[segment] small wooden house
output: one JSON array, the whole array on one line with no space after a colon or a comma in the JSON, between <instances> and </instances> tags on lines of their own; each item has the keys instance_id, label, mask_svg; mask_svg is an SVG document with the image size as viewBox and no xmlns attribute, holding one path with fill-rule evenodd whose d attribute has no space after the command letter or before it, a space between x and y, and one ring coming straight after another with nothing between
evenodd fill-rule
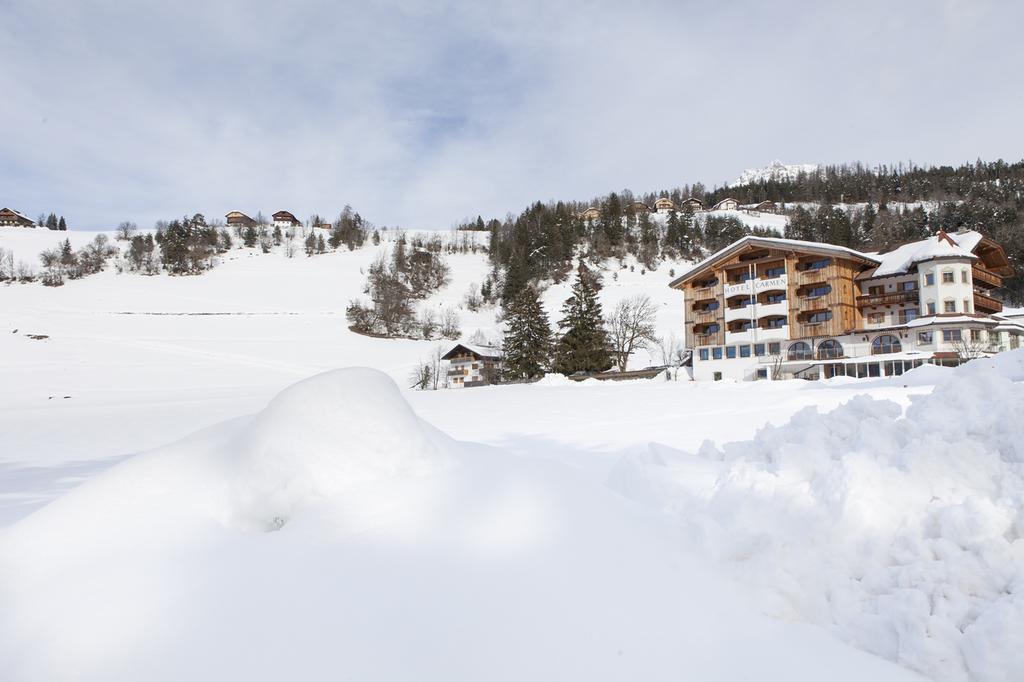
<instances>
[{"instance_id":1,"label":"small wooden house","mask_svg":"<svg viewBox=\"0 0 1024 682\"><path fill-rule=\"evenodd\" d=\"M4 207L0 211L0 226L30 227L35 227L34 221L25 216L16 210Z\"/></svg>"},{"instance_id":2,"label":"small wooden house","mask_svg":"<svg viewBox=\"0 0 1024 682\"><path fill-rule=\"evenodd\" d=\"M702 201L693 197L689 197L681 202L681 208L685 210L687 207L690 211L695 213L704 210L704 205Z\"/></svg>"},{"instance_id":3,"label":"small wooden house","mask_svg":"<svg viewBox=\"0 0 1024 682\"><path fill-rule=\"evenodd\" d=\"M328 230L332 230L333 228L332 224L328 222L324 222L326 223L320 223L315 226L316 227L320 229Z\"/></svg>"},{"instance_id":4,"label":"small wooden house","mask_svg":"<svg viewBox=\"0 0 1024 682\"><path fill-rule=\"evenodd\" d=\"M453 388L473 387L488 385L497 380L501 362L501 350L497 348L464 344L457 344L441 358L449 363L448 377Z\"/></svg>"},{"instance_id":5,"label":"small wooden house","mask_svg":"<svg viewBox=\"0 0 1024 682\"><path fill-rule=\"evenodd\" d=\"M733 198L725 198L716 203L712 208L711 211L734 210L738 210L739 204L737 200Z\"/></svg>"},{"instance_id":6,"label":"small wooden house","mask_svg":"<svg viewBox=\"0 0 1024 682\"><path fill-rule=\"evenodd\" d=\"M274 226L282 228L300 227L302 224L293 214L287 211L278 211L272 215Z\"/></svg>"},{"instance_id":7,"label":"small wooden house","mask_svg":"<svg viewBox=\"0 0 1024 682\"><path fill-rule=\"evenodd\" d=\"M777 213L778 209L776 203L770 200L766 200L754 205L751 210L753 211L767 213Z\"/></svg>"},{"instance_id":8,"label":"small wooden house","mask_svg":"<svg viewBox=\"0 0 1024 682\"><path fill-rule=\"evenodd\" d=\"M642 202L638 201L634 201L630 206L633 212L638 215L650 213L651 209L648 205Z\"/></svg>"},{"instance_id":9,"label":"small wooden house","mask_svg":"<svg viewBox=\"0 0 1024 682\"><path fill-rule=\"evenodd\" d=\"M225 215L227 225L230 227L248 227L256 225L256 221L242 212L238 211L232 211Z\"/></svg>"},{"instance_id":10,"label":"small wooden house","mask_svg":"<svg viewBox=\"0 0 1024 682\"><path fill-rule=\"evenodd\" d=\"M661 197L655 201L655 209L657 213L664 214L672 212L676 210L676 206L672 200L666 197Z\"/></svg>"},{"instance_id":11,"label":"small wooden house","mask_svg":"<svg viewBox=\"0 0 1024 682\"><path fill-rule=\"evenodd\" d=\"M585 221L592 221L600 219L600 212L598 208L594 207L590 207L580 213L579 217Z\"/></svg>"}]
</instances>

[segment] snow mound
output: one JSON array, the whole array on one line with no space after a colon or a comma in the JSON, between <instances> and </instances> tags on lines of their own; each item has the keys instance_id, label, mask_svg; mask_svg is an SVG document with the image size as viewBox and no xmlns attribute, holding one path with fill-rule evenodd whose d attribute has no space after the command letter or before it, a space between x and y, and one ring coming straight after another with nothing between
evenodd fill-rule
<instances>
[{"instance_id":1,"label":"snow mound","mask_svg":"<svg viewBox=\"0 0 1024 682\"><path fill-rule=\"evenodd\" d=\"M327 372L300 382L284 390L259 412L228 448L234 465L234 506L242 525L279 524L286 521L295 506L333 498L376 478L424 474L444 465L447 457L439 442L446 438L421 422L401 395L394 381L380 371L366 368L351 368Z\"/></svg>"},{"instance_id":2,"label":"snow mound","mask_svg":"<svg viewBox=\"0 0 1024 682\"><path fill-rule=\"evenodd\" d=\"M677 516L705 550L751 587L765 610L778 617L808 621L827 627L849 643L943 681L1010 681L1024 669L1024 427L1024 351L1013 351L950 370L930 395L916 396L903 417L897 404L861 395L825 415L807 407L782 428L765 427L751 441L704 447L695 456L662 448L622 459L611 475L610 485L624 494ZM694 476L715 477L713 485L694 485Z\"/></svg>"}]
</instances>

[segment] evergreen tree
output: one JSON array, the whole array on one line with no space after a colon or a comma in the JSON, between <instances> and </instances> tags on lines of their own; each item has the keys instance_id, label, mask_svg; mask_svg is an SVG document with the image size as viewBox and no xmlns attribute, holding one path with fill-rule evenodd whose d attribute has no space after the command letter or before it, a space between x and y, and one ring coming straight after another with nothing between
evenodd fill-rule
<instances>
[{"instance_id":1,"label":"evergreen tree","mask_svg":"<svg viewBox=\"0 0 1024 682\"><path fill-rule=\"evenodd\" d=\"M549 361L551 333L547 315L533 287L528 286L523 288L511 303L506 307L505 318L508 329L503 345L503 372L508 380L530 380L541 377L548 366Z\"/></svg>"},{"instance_id":2,"label":"evergreen tree","mask_svg":"<svg viewBox=\"0 0 1024 682\"><path fill-rule=\"evenodd\" d=\"M54 213L50 213L46 220L46 225L47 229L54 230L58 230L58 222L57 217Z\"/></svg>"},{"instance_id":3,"label":"evergreen tree","mask_svg":"<svg viewBox=\"0 0 1024 682\"><path fill-rule=\"evenodd\" d=\"M65 219L62 215L59 219L58 226L57 230L61 231L65 231L67 230L67 226L65 220Z\"/></svg>"},{"instance_id":4,"label":"evergreen tree","mask_svg":"<svg viewBox=\"0 0 1024 682\"><path fill-rule=\"evenodd\" d=\"M597 295L598 285L595 276L580 262L577 277L572 289L572 295L562 307L563 318L559 323L561 335L555 346L553 367L555 371L565 374L605 371L611 367L610 346L604 326L603 312Z\"/></svg>"}]
</instances>

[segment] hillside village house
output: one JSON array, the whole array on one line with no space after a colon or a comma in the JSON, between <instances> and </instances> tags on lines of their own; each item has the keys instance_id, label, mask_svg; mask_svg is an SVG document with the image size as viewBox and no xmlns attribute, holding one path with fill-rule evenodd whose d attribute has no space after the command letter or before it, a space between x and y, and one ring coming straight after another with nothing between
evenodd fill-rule
<instances>
[{"instance_id":1,"label":"hillside village house","mask_svg":"<svg viewBox=\"0 0 1024 682\"><path fill-rule=\"evenodd\" d=\"M594 221L600 219L600 212L598 208L594 207L589 207L580 213L580 218L585 221Z\"/></svg>"},{"instance_id":2,"label":"hillside village house","mask_svg":"<svg viewBox=\"0 0 1024 682\"><path fill-rule=\"evenodd\" d=\"M777 213L778 209L777 204L773 201L767 200L756 204L744 205L740 207L744 210L757 213Z\"/></svg>"},{"instance_id":3,"label":"hillside village house","mask_svg":"<svg viewBox=\"0 0 1024 682\"><path fill-rule=\"evenodd\" d=\"M974 230L950 234L941 233L882 254L863 253L845 247L777 238L746 236L703 261L669 285L683 292L686 342L693 353L693 374L695 380L856 377L895 376L924 363L954 365L972 357L1020 347L1024 330L1024 321L1001 316L1002 303L991 295L1013 271L1002 247Z\"/></svg>"},{"instance_id":4,"label":"hillside village house","mask_svg":"<svg viewBox=\"0 0 1024 682\"><path fill-rule=\"evenodd\" d=\"M448 377L453 388L484 386L494 382L500 369L501 357L501 351L497 348L464 344L458 344L440 358L449 362Z\"/></svg>"},{"instance_id":5,"label":"hillside village house","mask_svg":"<svg viewBox=\"0 0 1024 682\"><path fill-rule=\"evenodd\" d=\"M282 229L301 226L302 224L293 214L287 211L278 211L272 215L273 225Z\"/></svg>"},{"instance_id":6,"label":"hillside village house","mask_svg":"<svg viewBox=\"0 0 1024 682\"><path fill-rule=\"evenodd\" d=\"M654 202L655 209L657 213L664 214L676 211L676 206L672 200L666 197L661 197Z\"/></svg>"},{"instance_id":7,"label":"hillside village house","mask_svg":"<svg viewBox=\"0 0 1024 682\"><path fill-rule=\"evenodd\" d=\"M231 227L250 227L255 225L257 222L247 215L239 211L231 211L225 215L227 225Z\"/></svg>"},{"instance_id":8,"label":"hillside village house","mask_svg":"<svg viewBox=\"0 0 1024 682\"><path fill-rule=\"evenodd\" d=\"M685 209L689 208L690 211L695 213L704 210L704 205L702 201L693 197L689 197L681 202L681 208L685 210Z\"/></svg>"},{"instance_id":9,"label":"hillside village house","mask_svg":"<svg viewBox=\"0 0 1024 682\"><path fill-rule=\"evenodd\" d=\"M3 207L0 211L0 226L28 227L35 228L35 222L14 209Z\"/></svg>"},{"instance_id":10,"label":"hillside village house","mask_svg":"<svg viewBox=\"0 0 1024 682\"><path fill-rule=\"evenodd\" d=\"M651 209L648 205L640 201L635 201L630 204L630 207L635 214L645 214L650 213Z\"/></svg>"},{"instance_id":11,"label":"hillside village house","mask_svg":"<svg viewBox=\"0 0 1024 682\"><path fill-rule=\"evenodd\" d=\"M711 210L713 211L732 210L736 210L739 208L739 204L737 200L733 198L725 198L714 204Z\"/></svg>"}]
</instances>

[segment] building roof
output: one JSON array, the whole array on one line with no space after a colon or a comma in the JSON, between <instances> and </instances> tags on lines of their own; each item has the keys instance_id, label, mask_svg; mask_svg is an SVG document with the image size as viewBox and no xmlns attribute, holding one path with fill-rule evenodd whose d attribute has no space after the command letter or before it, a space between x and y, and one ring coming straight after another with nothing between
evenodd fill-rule
<instances>
[{"instance_id":1,"label":"building roof","mask_svg":"<svg viewBox=\"0 0 1024 682\"><path fill-rule=\"evenodd\" d=\"M443 360L448 360L458 354L460 350L467 352L475 357L479 359L500 359L502 355L502 351L498 348L468 344L461 344L456 345L441 358Z\"/></svg>"},{"instance_id":2,"label":"building roof","mask_svg":"<svg viewBox=\"0 0 1024 682\"><path fill-rule=\"evenodd\" d=\"M675 287L706 270L716 262L749 245L758 246L765 248L788 249L811 253L816 253L857 259L869 264L876 265L880 262L877 256L868 254L846 247L824 243L771 237L763 237L748 235L736 241L700 262L681 276L672 281L668 286Z\"/></svg>"},{"instance_id":3,"label":"building roof","mask_svg":"<svg viewBox=\"0 0 1024 682\"><path fill-rule=\"evenodd\" d=\"M238 217L245 218L251 220L251 218L246 214L240 211L235 210L229 212L224 216L227 218Z\"/></svg>"},{"instance_id":4,"label":"building roof","mask_svg":"<svg viewBox=\"0 0 1024 682\"><path fill-rule=\"evenodd\" d=\"M739 205L737 200L731 197L726 197L719 201L714 204L712 208L717 208L726 202L733 202Z\"/></svg>"},{"instance_id":5,"label":"building roof","mask_svg":"<svg viewBox=\"0 0 1024 682\"><path fill-rule=\"evenodd\" d=\"M889 252L876 254L880 261L879 267L862 275L864 279L899 275L907 273L912 267L918 263L940 258L957 258L978 259L973 252L984 236L974 230L950 235L941 230L936 234L926 239L904 244Z\"/></svg>"},{"instance_id":6,"label":"building roof","mask_svg":"<svg viewBox=\"0 0 1024 682\"><path fill-rule=\"evenodd\" d=\"M9 212L17 217L30 223L35 224L35 221L29 218L20 212L14 209L3 207L0 211L2 213Z\"/></svg>"},{"instance_id":7,"label":"building roof","mask_svg":"<svg viewBox=\"0 0 1024 682\"><path fill-rule=\"evenodd\" d=\"M300 222L293 214L287 211L279 211L271 215L276 220L290 220L294 222Z\"/></svg>"},{"instance_id":8,"label":"building roof","mask_svg":"<svg viewBox=\"0 0 1024 682\"><path fill-rule=\"evenodd\" d=\"M655 200L655 204L656 206L660 204L666 204L670 206L675 206L674 202L668 197L661 197Z\"/></svg>"}]
</instances>

